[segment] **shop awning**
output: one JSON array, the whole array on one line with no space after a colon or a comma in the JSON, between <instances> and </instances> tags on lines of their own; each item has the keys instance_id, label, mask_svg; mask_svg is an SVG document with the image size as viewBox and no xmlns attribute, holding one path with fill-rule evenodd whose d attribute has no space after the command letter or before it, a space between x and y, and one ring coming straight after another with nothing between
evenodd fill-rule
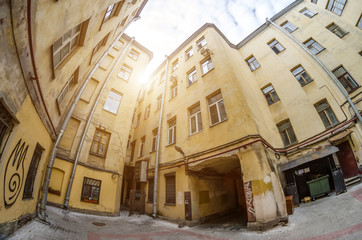
<instances>
[{"instance_id":1,"label":"shop awning","mask_svg":"<svg viewBox=\"0 0 362 240\"><path fill-rule=\"evenodd\" d=\"M329 145L331 146L327 146L322 149L317 151L303 156L296 159L283 164L280 167L281 171L284 171L298 166L303 164L314 160L319 159L332 154L339 151L339 150L337 147L333 146Z\"/></svg>"}]
</instances>

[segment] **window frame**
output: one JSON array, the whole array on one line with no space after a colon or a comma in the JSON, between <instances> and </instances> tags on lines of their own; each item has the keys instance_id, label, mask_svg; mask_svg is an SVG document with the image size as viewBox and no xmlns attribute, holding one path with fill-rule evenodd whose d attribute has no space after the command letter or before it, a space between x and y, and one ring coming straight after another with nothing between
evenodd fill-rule
<instances>
[{"instance_id":1,"label":"window frame","mask_svg":"<svg viewBox=\"0 0 362 240\"><path fill-rule=\"evenodd\" d=\"M291 68L291 72L293 75L297 80L302 87L303 87L313 81L313 80L306 71L303 67L302 65L298 65L292 69ZM301 68L300 72L294 73L297 69ZM304 77L306 76L303 76L303 73L305 73L309 80L309 81ZM300 79L304 81L302 82L304 83L301 83ZM298 75L300 78L299 80L298 76L297 78Z\"/></svg>"},{"instance_id":2,"label":"window frame","mask_svg":"<svg viewBox=\"0 0 362 240\"><path fill-rule=\"evenodd\" d=\"M210 126L213 126L225 121L228 120L225 105L224 100L222 96L221 91L218 91L207 98L207 100L209 112ZM217 121L213 123L212 112L211 108L216 105ZM215 100L215 101L210 103L211 99L216 97L219 95L220 95L220 99ZM222 107L225 114L225 115L222 119L220 107L221 109Z\"/></svg>"},{"instance_id":3,"label":"window frame","mask_svg":"<svg viewBox=\"0 0 362 240\"><path fill-rule=\"evenodd\" d=\"M177 121L176 123L176 118L174 118L168 121L168 145L171 145L176 143L176 127ZM171 138L170 140L170 136L171 134Z\"/></svg>"},{"instance_id":4,"label":"window frame","mask_svg":"<svg viewBox=\"0 0 362 240\"><path fill-rule=\"evenodd\" d=\"M269 84L267 85L260 90L263 92L263 93L268 104L268 106L269 106L279 101L280 101L280 99L274 88L272 84ZM271 87L271 89L266 92L267 91L263 91L265 90ZM268 100L270 99L271 101ZM274 92L274 96L273 94ZM268 97L269 95L269 99Z\"/></svg>"},{"instance_id":5,"label":"window frame","mask_svg":"<svg viewBox=\"0 0 362 240\"><path fill-rule=\"evenodd\" d=\"M300 11L299 12L305 16L309 18L315 17L314 16L318 13L316 13L311 10L307 8L305 8Z\"/></svg>"},{"instance_id":6,"label":"window frame","mask_svg":"<svg viewBox=\"0 0 362 240\"><path fill-rule=\"evenodd\" d=\"M330 0L327 2L326 9L338 15L339 16L341 16L343 12L344 8L347 3L347 0ZM343 3L343 7L341 9L339 5L342 5ZM344 3L340 2L343 1L344 1Z\"/></svg>"},{"instance_id":7,"label":"window frame","mask_svg":"<svg viewBox=\"0 0 362 240\"><path fill-rule=\"evenodd\" d=\"M192 68L192 69L187 72L187 86L189 86L196 82L198 80L197 75L197 71L195 67Z\"/></svg>"},{"instance_id":8,"label":"window frame","mask_svg":"<svg viewBox=\"0 0 362 240\"><path fill-rule=\"evenodd\" d=\"M314 104L314 106L324 125L326 129L332 128L332 127L336 126L339 122L332 108L326 99L324 99L318 102L319 103ZM317 109L323 104L327 105L326 107L322 109ZM333 117L335 120L335 122L332 121ZM323 120L327 120L327 122L325 121ZM324 118L322 116L323 114Z\"/></svg>"},{"instance_id":9,"label":"window frame","mask_svg":"<svg viewBox=\"0 0 362 240\"><path fill-rule=\"evenodd\" d=\"M357 27L362 30L362 14L361 14L356 24Z\"/></svg>"},{"instance_id":10,"label":"window frame","mask_svg":"<svg viewBox=\"0 0 362 240\"><path fill-rule=\"evenodd\" d=\"M280 134L282 141L285 147L289 146L298 142L297 138L291 123L289 119L285 119L287 120L282 121L276 125ZM281 127L286 124L288 124L290 125L282 129L281 128ZM283 137L284 133L286 133L285 135L287 138L288 142L284 141L287 140ZM293 135L295 139L295 141L292 141L291 136L292 135ZM291 132L287 131L290 130L291 130Z\"/></svg>"},{"instance_id":11,"label":"window frame","mask_svg":"<svg viewBox=\"0 0 362 240\"><path fill-rule=\"evenodd\" d=\"M169 100L171 100L177 96L177 84L177 83L170 86L170 95Z\"/></svg>"},{"instance_id":12,"label":"window frame","mask_svg":"<svg viewBox=\"0 0 362 240\"><path fill-rule=\"evenodd\" d=\"M148 180L148 191L147 202L153 202L154 184L154 177L150 178ZM152 185L151 183L152 181Z\"/></svg>"},{"instance_id":13,"label":"window frame","mask_svg":"<svg viewBox=\"0 0 362 240\"><path fill-rule=\"evenodd\" d=\"M162 105L162 99L163 101L162 96L162 94L157 97L156 107L156 111L160 110Z\"/></svg>"},{"instance_id":14,"label":"window frame","mask_svg":"<svg viewBox=\"0 0 362 240\"><path fill-rule=\"evenodd\" d=\"M103 107L103 111L104 110L117 115L118 110L123 97L123 94L120 93L112 89L110 91ZM113 104L116 103L117 103L117 107L116 108L112 108L114 107ZM114 95L114 94L118 96L111 96L111 94ZM119 95L119 100L116 98L114 97L118 97Z\"/></svg>"},{"instance_id":15,"label":"window frame","mask_svg":"<svg viewBox=\"0 0 362 240\"><path fill-rule=\"evenodd\" d=\"M125 64L123 64L120 71L117 76L121 78L123 80L128 82L130 78L133 71L133 69L129 66Z\"/></svg>"},{"instance_id":16,"label":"window frame","mask_svg":"<svg viewBox=\"0 0 362 240\"><path fill-rule=\"evenodd\" d=\"M144 120L148 118L150 114L150 112L151 104L147 105L145 109Z\"/></svg>"},{"instance_id":17,"label":"window frame","mask_svg":"<svg viewBox=\"0 0 362 240\"><path fill-rule=\"evenodd\" d=\"M155 128L152 132L152 145L151 152L156 152L157 150L158 133L158 128Z\"/></svg>"},{"instance_id":18,"label":"window frame","mask_svg":"<svg viewBox=\"0 0 362 240\"><path fill-rule=\"evenodd\" d=\"M185 52L185 61L192 57L194 54L193 47L192 46L188 48Z\"/></svg>"},{"instance_id":19,"label":"window frame","mask_svg":"<svg viewBox=\"0 0 362 240\"><path fill-rule=\"evenodd\" d=\"M132 48L128 54L128 58L129 57L135 61L137 61L139 57L140 54L141 53L136 50Z\"/></svg>"},{"instance_id":20,"label":"window frame","mask_svg":"<svg viewBox=\"0 0 362 240\"><path fill-rule=\"evenodd\" d=\"M340 38L342 38L349 33L333 22L326 27L330 32L331 32Z\"/></svg>"},{"instance_id":21,"label":"window frame","mask_svg":"<svg viewBox=\"0 0 362 240\"><path fill-rule=\"evenodd\" d=\"M212 57L209 57L204 60L200 62L200 64L202 72L202 76L206 75L208 73L215 68L215 67L211 58ZM203 67L207 67L207 71L205 72L204 70L206 69Z\"/></svg>"},{"instance_id":22,"label":"window frame","mask_svg":"<svg viewBox=\"0 0 362 240\"><path fill-rule=\"evenodd\" d=\"M280 25L284 30L285 30L290 33L291 33L297 30L299 28L292 23L288 21L285 22Z\"/></svg>"},{"instance_id":23,"label":"window frame","mask_svg":"<svg viewBox=\"0 0 362 240\"><path fill-rule=\"evenodd\" d=\"M92 61L94 56L99 50L100 49L104 46L105 46L108 40L110 33L110 32L102 38L103 39L99 41L95 46L92 51L92 52L89 65L90 65Z\"/></svg>"},{"instance_id":24,"label":"window frame","mask_svg":"<svg viewBox=\"0 0 362 240\"><path fill-rule=\"evenodd\" d=\"M249 67L252 72L253 72L259 68L261 67L261 66L257 60L254 55L251 55L251 56L245 59L245 60Z\"/></svg>"},{"instance_id":25,"label":"window frame","mask_svg":"<svg viewBox=\"0 0 362 240\"><path fill-rule=\"evenodd\" d=\"M199 103L189 108L189 117L190 131L190 135L193 135L197 133L202 131L203 129L202 120L201 107ZM195 130L196 131L192 132L192 119L195 118ZM197 108L198 108L200 109L196 112L191 114L191 111Z\"/></svg>"},{"instance_id":26,"label":"window frame","mask_svg":"<svg viewBox=\"0 0 362 240\"><path fill-rule=\"evenodd\" d=\"M87 177L84 177L83 180L81 195L80 200L82 202L86 202L95 204L99 204L100 200L100 193L101 185L102 181L100 180L95 179ZM86 190L85 191L85 186L90 186L90 196L87 198L86 198L84 193ZM92 199L94 190L97 195L97 200L94 200ZM94 187L95 189L92 188Z\"/></svg>"},{"instance_id":27,"label":"window frame","mask_svg":"<svg viewBox=\"0 0 362 240\"><path fill-rule=\"evenodd\" d=\"M178 59L177 59L173 62L172 63L172 72L176 71L178 69L178 65L179 65Z\"/></svg>"},{"instance_id":28,"label":"window frame","mask_svg":"<svg viewBox=\"0 0 362 240\"><path fill-rule=\"evenodd\" d=\"M73 89L78 82L79 70L79 66L74 73L71 76L68 81L67 81L58 95L57 100L56 98L57 106L60 113L60 111L61 105L63 101L66 97L69 92L69 91L73 90Z\"/></svg>"},{"instance_id":29,"label":"window frame","mask_svg":"<svg viewBox=\"0 0 362 240\"><path fill-rule=\"evenodd\" d=\"M272 40L267 43L268 45L275 53L275 54L279 55L278 54L281 52L285 50L285 48L280 42L275 39ZM278 52L275 51L277 50ZM281 48L283 49L280 49Z\"/></svg>"},{"instance_id":30,"label":"window frame","mask_svg":"<svg viewBox=\"0 0 362 240\"><path fill-rule=\"evenodd\" d=\"M26 179L24 186L23 195L22 199L24 200L29 199L33 199L33 195L34 185L38 171L39 164L42 158L42 154L44 150L44 148L37 143L37 144L33 153L32 157L27 174Z\"/></svg>"},{"instance_id":31,"label":"window frame","mask_svg":"<svg viewBox=\"0 0 362 240\"><path fill-rule=\"evenodd\" d=\"M1 158L3 153L6 145L13 129L18 122L19 124L19 122L15 116L9 108L5 101L1 96L0 99L0 160Z\"/></svg>"},{"instance_id":32,"label":"window frame","mask_svg":"<svg viewBox=\"0 0 362 240\"><path fill-rule=\"evenodd\" d=\"M352 93L360 87L360 86L343 66L340 66L331 71L336 77L341 84L345 89L348 94L350 94ZM337 72L341 68L345 71L342 75L338 76L334 73ZM348 87L352 90L348 91L345 86L346 85L348 85ZM351 83L351 82L354 83L355 84L354 88L353 85ZM344 77L347 75L349 78ZM351 80L353 81L350 82L350 80ZM342 78L343 82L341 80ZM344 85L345 84L342 83L347 83Z\"/></svg>"},{"instance_id":33,"label":"window frame","mask_svg":"<svg viewBox=\"0 0 362 240\"><path fill-rule=\"evenodd\" d=\"M312 38L307 39L304 43L303 43L305 47L309 49L312 53L314 55L316 55L323 51L325 48Z\"/></svg>"},{"instance_id":34,"label":"window frame","mask_svg":"<svg viewBox=\"0 0 362 240\"><path fill-rule=\"evenodd\" d=\"M108 6L104 15L101 25L100 29L100 31L102 27L104 23L105 23L111 19L119 14L121 8L122 8L125 1L120 1L115 3L114 3ZM108 15L106 14L109 13Z\"/></svg>"},{"instance_id":35,"label":"window frame","mask_svg":"<svg viewBox=\"0 0 362 240\"><path fill-rule=\"evenodd\" d=\"M203 36L196 41L197 51L201 49L202 48L207 45L207 42L205 37Z\"/></svg>"},{"instance_id":36,"label":"window frame","mask_svg":"<svg viewBox=\"0 0 362 240\"><path fill-rule=\"evenodd\" d=\"M111 133L106 131L99 128L96 128L95 131L91 145L89 153L92 155L93 155L104 158L106 157L110 140L111 136ZM103 154L99 153L101 147L101 143L104 135L108 135L107 141L106 141L104 149L104 153ZM97 152L92 151L94 143L98 143ZM97 132L100 132L101 134L99 141L96 141L97 135L96 137Z\"/></svg>"}]
</instances>

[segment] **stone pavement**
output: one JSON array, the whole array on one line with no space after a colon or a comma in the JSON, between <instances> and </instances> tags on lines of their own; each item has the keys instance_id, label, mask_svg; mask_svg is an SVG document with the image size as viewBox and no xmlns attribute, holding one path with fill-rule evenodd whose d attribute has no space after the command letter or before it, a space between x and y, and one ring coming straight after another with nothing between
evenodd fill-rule
<instances>
[{"instance_id":1,"label":"stone pavement","mask_svg":"<svg viewBox=\"0 0 362 240\"><path fill-rule=\"evenodd\" d=\"M354 239L362 239L362 183L348 189L348 192L336 196L333 194L329 197L322 198L307 204L303 204L294 210L294 214L289 217L289 223L284 226L278 226L268 231L262 232L255 232L247 231L245 227L239 226L234 223L220 223L216 224L210 223L190 228L188 227L180 228L175 224L157 219L153 219L145 215L134 215L128 218L128 212L121 212L121 216L117 217L106 217L70 212L57 208L48 206L47 211L49 218L49 224L48 225L36 220L32 221L21 228L14 234L7 239L14 240L22 239L37 240L67 239L86 240L152 240L156 239L165 240L192 240L207 239L211 240L234 239L252 240L257 239L277 239L314 240L337 239L351 240Z\"/></svg>"}]
</instances>

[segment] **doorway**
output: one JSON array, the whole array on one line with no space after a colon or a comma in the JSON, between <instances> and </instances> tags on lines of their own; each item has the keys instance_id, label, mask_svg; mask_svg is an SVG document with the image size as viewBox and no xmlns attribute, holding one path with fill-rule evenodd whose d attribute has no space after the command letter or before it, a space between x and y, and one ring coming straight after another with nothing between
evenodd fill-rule
<instances>
[{"instance_id":1,"label":"doorway","mask_svg":"<svg viewBox=\"0 0 362 240\"><path fill-rule=\"evenodd\" d=\"M353 151L348 140L345 141L337 145L338 149L339 147L339 152L337 152L337 154L343 173L345 179L357 176L359 174L359 170L357 164Z\"/></svg>"}]
</instances>

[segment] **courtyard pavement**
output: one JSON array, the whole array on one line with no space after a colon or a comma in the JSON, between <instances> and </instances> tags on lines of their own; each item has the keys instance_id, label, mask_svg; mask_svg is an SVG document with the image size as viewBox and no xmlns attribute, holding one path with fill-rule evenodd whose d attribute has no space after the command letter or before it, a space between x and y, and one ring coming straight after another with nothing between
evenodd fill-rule
<instances>
[{"instance_id":1,"label":"courtyard pavement","mask_svg":"<svg viewBox=\"0 0 362 240\"><path fill-rule=\"evenodd\" d=\"M260 239L271 239L311 240L342 239L347 240L362 239L362 183L349 188L347 192L337 196L332 193L330 197L325 197L306 204L294 209L294 214L289 216L289 224L279 226L264 232L253 232L234 221L217 221L190 228L190 227L179 228L176 224L142 215L133 215L128 218L128 212L121 212L120 217L105 217L66 211L58 208L47 206L49 225L36 220L31 221L8 238L12 240L24 239L35 240L53 240L64 239L87 240L152 240L156 239L165 240L191 240L208 239L212 240L237 239L249 240Z\"/></svg>"}]
</instances>

